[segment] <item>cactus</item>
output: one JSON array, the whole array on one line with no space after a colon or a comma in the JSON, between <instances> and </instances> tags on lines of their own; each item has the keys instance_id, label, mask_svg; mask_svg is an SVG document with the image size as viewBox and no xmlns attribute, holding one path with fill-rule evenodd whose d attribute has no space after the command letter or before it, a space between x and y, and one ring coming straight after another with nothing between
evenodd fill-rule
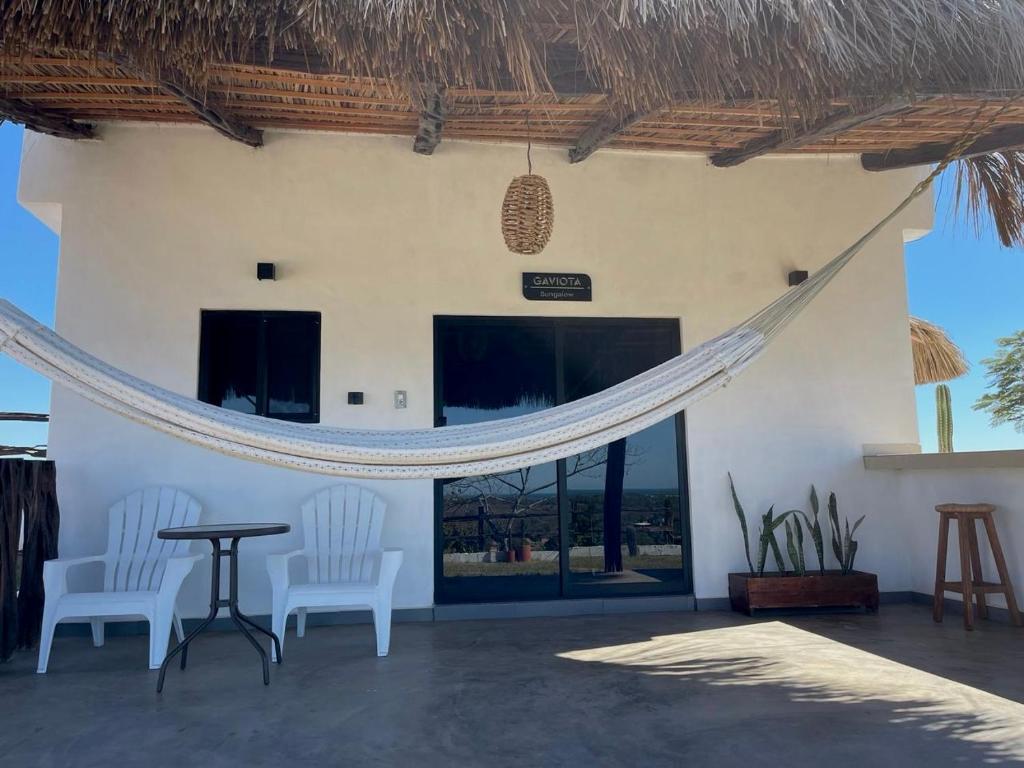
<instances>
[{"instance_id":1,"label":"cactus","mask_svg":"<svg viewBox=\"0 0 1024 768\"><path fill-rule=\"evenodd\" d=\"M950 389L946 384L941 384L936 387L936 404L938 447L938 452L947 453L953 452L953 430Z\"/></svg>"},{"instance_id":2,"label":"cactus","mask_svg":"<svg viewBox=\"0 0 1024 768\"><path fill-rule=\"evenodd\" d=\"M851 529L848 518L845 519L845 532L840 528L837 505L836 493L830 493L828 508L832 537L832 544L833 552L840 566L842 575L846 575L852 572L858 544L852 537L865 518L864 514L856 521Z\"/></svg>"},{"instance_id":3,"label":"cactus","mask_svg":"<svg viewBox=\"0 0 1024 768\"><path fill-rule=\"evenodd\" d=\"M805 521L814 543L815 551L819 565L819 572L823 575L825 571L824 554L824 547L822 531L819 519L819 502L815 487L812 484L810 495L810 502L813 515L813 521L807 514L800 510L798 511Z\"/></svg>"}]
</instances>

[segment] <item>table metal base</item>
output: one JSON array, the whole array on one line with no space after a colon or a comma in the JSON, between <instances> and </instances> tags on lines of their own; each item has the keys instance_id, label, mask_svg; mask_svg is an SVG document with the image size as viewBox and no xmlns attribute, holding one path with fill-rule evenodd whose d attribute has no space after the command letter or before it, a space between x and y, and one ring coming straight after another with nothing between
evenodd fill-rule
<instances>
[{"instance_id":1,"label":"table metal base","mask_svg":"<svg viewBox=\"0 0 1024 768\"><path fill-rule=\"evenodd\" d=\"M213 550L210 611L207 617L168 653L160 668L157 686L157 693L162 692L167 668L174 657L180 654L180 667L183 671L186 667L189 646L196 636L210 625L217 616L218 610L223 607L227 607L232 621L238 629L245 636L260 655L262 661L264 685L269 685L269 660L266 652L253 635L250 629L268 636L273 641L277 664L282 663L282 653L279 638L273 633L260 626L238 609L238 566L237 555L240 538L232 538L230 547L226 552L221 546L220 539L210 539ZM220 595L220 557L229 556L229 597L223 600Z\"/></svg>"}]
</instances>

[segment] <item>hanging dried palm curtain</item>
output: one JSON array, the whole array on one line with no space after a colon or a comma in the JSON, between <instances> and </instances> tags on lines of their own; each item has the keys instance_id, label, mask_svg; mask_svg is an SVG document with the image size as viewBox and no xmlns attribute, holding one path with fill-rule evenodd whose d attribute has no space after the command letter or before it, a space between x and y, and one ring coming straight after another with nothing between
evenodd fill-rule
<instances>
[{"instance_id":1,"label":"hanging dried palm curtain","mask_svg":"<svg viewBox=\"0 0 1024 768\"><path fill-rule=\"evenodd\" d=\"M7 661L17 648L31 648L38 643L44 604L43 581L43 561L57 557L59 510L56 493L55 464L51 461L35 461L8 458L0 460L0 661Z\"/></svg>"},{"instance_id":2,"label":"hanging dried palm curtain","mask_svg":"<svg viewBox=\"0 0 1024 768\"><path fill-rule=\"evenodd\" d=\"M104 363L54 333L7 302L0 301L0 348L13 358L88 399L126 417L192 443L238 457L319 473L364 478L439 478L498 473L563 458L597 448L640 431L684 409L722 387L754 361L766 347L852 259L879 232L925 191L945 166L943 162L878 224L808 279L741 324L687 352L618 385L577 401L528 415L470 425L416 430L353 430L288 423L234 412L199 402L153 385Z\"/></svg>"}]
</instances>

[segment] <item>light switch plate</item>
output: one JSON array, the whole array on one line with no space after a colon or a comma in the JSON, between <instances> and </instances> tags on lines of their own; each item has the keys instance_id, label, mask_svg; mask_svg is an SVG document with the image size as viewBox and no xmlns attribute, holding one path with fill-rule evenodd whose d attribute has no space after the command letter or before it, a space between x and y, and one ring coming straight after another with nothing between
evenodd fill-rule
<instances>
[{"instance_id":1,"label":"light switch plate","mask_svg":"<svg viewBox=\"0 0 1024 768\"><path fill-rule=\"evenodd\" d=\"M394 407L397 409L403 409L407 407L407 392L404 390L396 390L394 393Z\"/></svg>"}]
</instances>

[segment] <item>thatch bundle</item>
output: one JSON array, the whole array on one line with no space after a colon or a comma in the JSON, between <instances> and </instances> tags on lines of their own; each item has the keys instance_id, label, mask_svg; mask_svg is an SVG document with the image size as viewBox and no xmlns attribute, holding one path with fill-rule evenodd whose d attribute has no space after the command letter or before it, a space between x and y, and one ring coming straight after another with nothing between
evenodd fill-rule
<instances>
[{"instance_id":1,"label":"thatch bundle","mask_svg":"<svg viewBox=\"0 0 1024 768\"><path fill-rule=\"evenodd\" d=\"M963 204L978 230L982 227L983 211L987 209L993 220L999 240L1005 246L1019 245L1024 246L1024 151L1015 151L974 157L958 164L955 193L957 205Z\"/></svg>"},{"instance_id":2,"label":"thatch bundle","mask_svg":"<svg viewBox=\"0 0 1024 768\"><path fill-rule=\"evenodd\" d=\"M942 328L919 318L910 317L910 333L914 366L915 384L920 385L924 384L944 382L960 377L968 372L969 367L960 348L953 342Z\"/></svg>"},{"instance_id":3,"label":"thatch bundle","mask_svg":"<svg viewBox=\"0 0 1024 768\"><path fill-rule=\"evenodd\" d=\"M338 72L384 78L396 84L430 79L448 85L509 86L529 92L551 89L551 67L582 67L590 78L624 105L654 105L682 98L713 101L752 96L777 99L806 119L835 98L875 98L891 93L1022 92L1024 81L1024 5L1018 0L569 0L206 0L123 1L118 0L9 0L0 6L0 50L7 54L72 52L124 56L152 69L170 68L199 83L212 61L270 61L277 52L298 51Z\"/></svg>"}]
</instances>

